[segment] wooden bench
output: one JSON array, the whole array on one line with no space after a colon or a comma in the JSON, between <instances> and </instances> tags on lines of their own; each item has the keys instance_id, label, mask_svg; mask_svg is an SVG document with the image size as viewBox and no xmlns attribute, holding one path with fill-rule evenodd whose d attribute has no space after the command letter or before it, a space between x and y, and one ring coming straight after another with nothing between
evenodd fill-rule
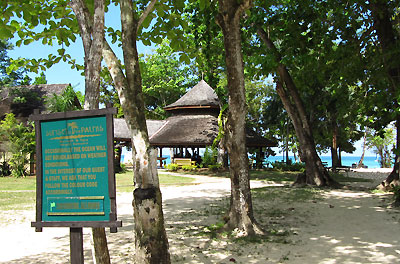
<instances>
[{"instance_id":1,"label":"wooden bench","mask_svg":"<svg viewBox=\"0 0 400 264\"><path fill-rule=\"evenodd\" d=\"M348 177L348 175L351 170L351 168L349 167L344 166L346 167L338 167L334 168L336 169L336 172L340 172L341 171L345 172L347 177Z\"/></svg>"},{"instance_id":2,"label":"wooden bench","mask_svg":"<svg viewBox=\"0 0 400 264\"><path fill-rule=\"evenodd\" d=\"M184 166L186 166L195 165L195 161L193 161L189 158L175 158L173 159L173 163L174 163L181 167Z\"/></svg>"},{"instance_id":3,"label":"wooden bench","mask_svg":"<svg viewBox=\"0 0 400 264\"><path fill-rule=\"evenodd\" d=\"M336 167L337 172L338 171L343 171L348 172L352 169L349 167Z\"/></svg>"}]
</instances>

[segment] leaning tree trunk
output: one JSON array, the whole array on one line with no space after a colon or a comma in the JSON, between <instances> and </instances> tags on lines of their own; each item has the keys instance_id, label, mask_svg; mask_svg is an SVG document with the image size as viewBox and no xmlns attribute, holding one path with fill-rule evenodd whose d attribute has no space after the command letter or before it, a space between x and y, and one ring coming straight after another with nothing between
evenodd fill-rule
<instances>
[{"instance_id":1,"label":"leaning tree trunk","mask_svg":"<svg viewBox=\"0 0 400 264\"><path fill-rule=\"evenodd\" d=\"M71 0L70 5L74 12L79 25L82 42L84 47L85 89L85 97L84 110L99 109L100 87L100 73L101 69L102 53L104 34L104 1L94 1L94 15L92 16L83 0ZM94 259L97 264L110 264L110 258L105 230L105 228L92 228L92 232L94 252Z\"/></svg>"},{"instance_id":2,"label":"leaning tree trunk","mask_svg":"<svg viewBox=\"0 0 400 264\"><path fill-rule=\"evenodd\" d=\"M366 142L367 130L365 130L363 137L363 145L362 154L359 161L357 165L357 168L361 168L363 167L363 163L365 155L366 147Z\"/></svg>"},{"instance_id":3,"label":"leaning tree trunk","mask_svg":"<svg viewBox=\"0 0 400 264\"><path fill-rule=\"evenodd\" d=\"M394 99L394 108L399 109L398 96L400 89L400 67L397 59L400 57L399 40L399 35L393 26L391 19L393 11L388 5L388 1L379 0L369 1L369 6L374 22L374 28L377 34L381 49L382 55L382 62L388 78L389 86L391 92L390 96ZM399 168L400 156L396 154L395 161L392 172L389 175L386 180L382 182L380 188L389 188L393 181L399 183ZM396 145L397 153L400 147L400 115L396 113L396 128L397 132Z\"/></svg>"},{"instance_id":4,"label":"leaning tree trunk","mask_svg":"<svg viewBox=\"0 0 400 264\"><path fill-rule=\"evenodd\" d=\"M115 150L114 165L114 169L115 173L118 173L122 172L121 162L122 152L122 147L119 143L117 146L114 146Z\"/></svg>"},{"instance_id":5,"label":"leaning tree trunk","mask_svg":"<svg viewBox=\"0 0 400 264\"><path fill-rule=\"evenodd\" d=\"M321 160L316 151L312 130L309 123L304 106L297 89L287 69L281 62L281 56L273 43L265 31L260 27L258 27L258 33L261 39L272 52L278 65L277 68L277 72L280 78L277 83L276 88L277 92L280 97L285 109L290 117L294 127L299 143L299 154L302 161L305 162L306 168L306 173L300 175L296 181L299 184L308 184L320 186L339 186L339 184L331 178L329 174L323 165Z\"/></svg>"},{"instance_id":6,"label":"leaning tree trunk","mask_svg":"<svg viewBox=\"0 0 400 264\"><path fill-rule=\"evenodd\" d=\"M235 0L219 0L219 13L217 17L217 21L223 32L228 82L229 108L226 129L227 147L230 160L231 194L229 217L226 227L230 229L239 229L245 235L252 235L263 232L258 227L253 215L252 201L251 197L249 176L248 161L246 146L245 127L245 121L247 110L246 103L244 79L244 68L241 47L240 19L243 11L250 7L250 1L243 1L240 3Z\"/></svg>"},{"instance_id":7,"label":"leaning tree trunk","mask_svg":"<svg viewBox=\"0 0 400 264\"><path fill-rule=\"evenodd\" d=\"M156 1L154 0L148 5L140 17L137 17L131 1L129 0L120 0L121 15L122 35L122 45L126 77L118 60L118 59L106 41L104 41L103 55L118 93L121 104L127 124L131 132L133 158L135 187L133 193L133 202L134 216L135 250L134 263L170 263L170 257L168 249L168 242L165 230L162 206L162 200L157 171L157 152L150 147L145 117L145 110L142 92L142 85L136 41L137 37L137 31L144 19L153 9Z\"/></svg>"},{"instance_id":8,"label":"leaning tree trunk","mask_svg":"<svg viewBox=\"0 0 400 264\"><path fill-rule=\"evenodd\" d=\"M332 170L335 171L336 171L336 169L339 165L338 146L338 127L336 121L336 117L337 116L333 115L332 119L332 144L331 148L332 166Z\"/></svg>"}]
</instances>

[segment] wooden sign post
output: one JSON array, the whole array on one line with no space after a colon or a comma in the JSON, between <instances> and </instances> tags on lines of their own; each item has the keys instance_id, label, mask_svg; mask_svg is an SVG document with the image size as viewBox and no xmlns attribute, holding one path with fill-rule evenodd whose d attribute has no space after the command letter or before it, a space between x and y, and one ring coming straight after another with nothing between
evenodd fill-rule
<instances>
[{"instance_id":1,"label":"wooden sign post","mask_svg":"<svg viewBox=\"0 0 400 264\"><path fill-rule=\"evenodd\" d=\"M116 112L115 108L109 109L93 110L48 114L43 115L36 113L29 118L35 121L36 142L36 222L31 223L37 232L41 232L43 227L70 227L70 233L71 263L83 263L83 242L82 227L110 227L111 232L117 232L117 227L122 227L122 222L117 220L114 162L113 116Z\"/></svg>"}]
</instances>

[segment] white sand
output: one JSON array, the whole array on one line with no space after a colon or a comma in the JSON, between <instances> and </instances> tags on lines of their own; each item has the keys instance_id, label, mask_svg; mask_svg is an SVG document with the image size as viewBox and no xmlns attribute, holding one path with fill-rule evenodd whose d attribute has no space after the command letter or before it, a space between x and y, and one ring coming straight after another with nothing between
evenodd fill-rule
<instances>
[{"instance_id":1,"label":"white sand","mask_svg":"<svg viewBox=\"0 0 400 264\"><path fill-rule=\"evenodd\" d=\"M376 194L366 191L356 191L345 189L323 191L322 199L313 201L284 203L273 199L254 203L255 215L260 224L266 227L277 226L289 232L289 235L275 236L272 242L253 243L243 242L234 243L228 239L211 239L207 236L197 234L205 227L218 221L214 214L220 210L221 203L227 205L228 201L225 197L229 195L230 183L228 179L198 176L196 185L162 188L166 227L170 245L171 259L173 263L320 263L328 264L339 263L400 263L400 210L388 208L389 194ZM17 212L1 212L0 219L0 263L68 263L69 253L69 228L45 228L42 233L35 233L29 224L34 218L34 210ZM123 221L123 226L117 234L108 234L109 246L113 263L132 263L131 259L133 252L133 222L131 202L132 195L128 193L120 193L117 198L119 219ZM351 183L352 186L371 187L383 180L389 172L366 170L368 171L349 172L349 176L368 178L374 179L374 183ZM89 229L85 229L85 263L92 263ZM284 216L274 217L267 217L265 212L272 212L278 210L284 212ZM268 185L262 182L252 182L252 188Z\"/></svg>"}]
</instances>

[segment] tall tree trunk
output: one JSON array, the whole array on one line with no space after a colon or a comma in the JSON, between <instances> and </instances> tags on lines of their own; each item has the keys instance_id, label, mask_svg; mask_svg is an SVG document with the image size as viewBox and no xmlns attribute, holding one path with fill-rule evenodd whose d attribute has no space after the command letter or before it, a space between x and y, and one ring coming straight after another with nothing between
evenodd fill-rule
<instances>
[{"instance_id":1,"label":"tall tree trunk","mask_svg":"<svg viewBox=\"0 0 400 264\"><path fill-rule=\"evenodd\" d=\"M94 14L92 18L84 0L71 0L70 5L76 16L79 25L85 56L84 60L85 72L85 97L84 110L99 109L100 87L100 75L101 67L104 32L104 1L100 0L94 0ZM92 228L93 243L94 251L94 259L97 264L106 264L110 263L110 259L105 230L104 228Z\"/></svg>"},{"instance_id":2,"label":"tall tree trunk","mask_svg":"<svg viewBox=\"0 0 400 264\"><path fill-rule=\"evenodd\" d=\"M366 142L367 130L365 130L363 137L363 145L362 154L359 161L357 165L357 168L361 168L363 167L363 163L365 155L366 147Z\"/></svg>"},{"instance_id":3,"label":"tall tree trunk","mask_svg":"<svg viewBox=\"0 0 400 264\"><path fill-rule=\"evenodd\" d=\"M122 171L121 162L122 150L122 146L118 144L119 145L115 146L115 152L114 164L115 170L114 168L115 173L118 173Z\"/></svg>"},{"instance_id":4,"label":"tall tree trunk","mask_svg":"<svg viewBox=\"0 0 400 264\"><path fill-rule=\"evenodd\" d=\"M400 89L400 66L397 59L400 57L400 46L399 35L394 28L391 21L393 10L389 10L388 1L380 0L374 0L369 2L369 6L374 22L374 28L377 34L381 49L382 55L382 62L385 69L390 86L391 96L394 100L394 108L399 109L398 96ZM400 156L397 154L400 147L400 116L397 112L395 120L395 124L397 132L396 141L396 150L395 163L392 171L380 187L385 188L390 188L391 183L394 181L399 181L399 168Z\"/></svg>"},{"instance_id":5,"label":"tall tree trunk","mask_svg":"<svg viewBox=\"0 0 400 264\"><path fill-rule=\"evenodd\" d=\"M122 45L126 77L124 74L117 58L107 42L104 43L103 55L117 90L124 113L125 119L132 135L132 149L133 155L135 188L133 192L133 203L135 225L134 229L135 237L135 263L170 263L170 257L168 249L168 242L165 230L162 206L162 200L157 171L157 150L150 147L146 124L144 102L142 92L142 83L136 43L138 29L146 16L153 10L156 0L151 1L139 18L136 18L136 14L131 1L127 0L120 0L121 15L122 35Z\"/></svg>"},{"instance_id":6,"label":"tall tree trunk","mask_svg":"<svg viewBox=\"0 0 400 264\"><path fill-rule=\"evenodd\" d=\"M265 44L274 54L277 64L277 72L280 78L277 82L276 88L277 92L280 97L286 111L287 111L295 129L296 134L299 141L299 154L301 159L306 165L306 173L299 176L295 183L303 184L303 183L320 186L339 186L339 184L331 178L323 165L321 160L316 151L312 130L309 123L304 106L297 89L287 69L281 62L281 56L273 43L265 31L260 26L258 29L258 33L261 39Z\"/></svg>"},{"instance_id":7,"label":"tall tree trunk","mask_svg":"<svg viewBox=\"0 0 400 264\"><path fill-rule=\"evenodd\" d=\"M224 38L225 55L227 71L228 83L229 107L226 133L227 139L226 143L230 160L231 194L231 198L229 216L226 227L230 229L239 229L245 235L254 235L263 231L258 227L254 218L253 213L250 185L245 133L245 119L247 111L246 103L244 77L244 68L241 47L240 19L243 11L250 7L250 1L223 0L219 0L219 13L217 17L217 21L222 30Z\"/></svg>"},{"instance_id":8,"label":"tall tree trunk","mask_svg":"<svg viewBox=\"0 0 400 264\"><path fill-rule=\"evenodd\" d=\"M291 163L289 159L289 120L287 120L286 125L286 131L285 146L286 160L286 164L289 165Z\"/></svg>"},{"instance_id":9,"label":"tall tree trunk","mask_svg":"<svg viewBox=\"0 0 400 264\"><path fill-rule=\"evenodd\" d=\"M338 147L338 129L336 121L335 115L333 115L332 119L332 128L331 126L332 132L332 144L331 148L332 166L332 170L335 171L337 170L335 169L339 166Z\"/></svg>"},{"instance_id":10,"label":"tall tree trunk","mask_svg":"<svg viewBox=\"0 0 400 264\"><path fill-rule=\"evenodd\" d=\"M221 164L222 168L227 169L229 165L228 164L228 159L226 151L226 149L224 141L226 141L222 137L218 144L218 150L217 163Z\"/></svg>"}]
</instances>

